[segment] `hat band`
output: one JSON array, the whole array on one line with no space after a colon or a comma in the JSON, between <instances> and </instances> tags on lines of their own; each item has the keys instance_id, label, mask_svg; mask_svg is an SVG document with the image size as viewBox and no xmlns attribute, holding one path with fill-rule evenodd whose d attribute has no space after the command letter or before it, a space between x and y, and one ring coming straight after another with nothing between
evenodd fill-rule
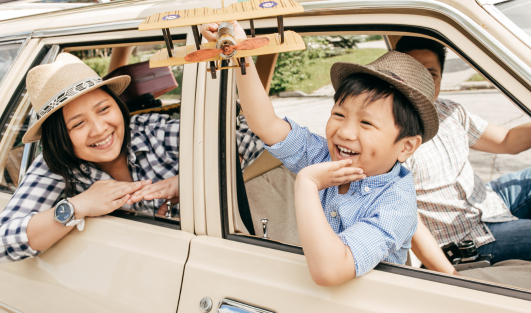
<instances>
[{"instance_id":1,"label":"hat band","mask_svg":"<svg viewBox=\"0 0 531 313\"><path fill-rule=\"evenodd\" d=\"M56 94L49 100L44 104L37 114L37 120L38 120L47 114L66 101L78 95L88 89L104 81L98 76L92 76L94 77L89 77L66 87Z\"/></svg>"}]
</instances>

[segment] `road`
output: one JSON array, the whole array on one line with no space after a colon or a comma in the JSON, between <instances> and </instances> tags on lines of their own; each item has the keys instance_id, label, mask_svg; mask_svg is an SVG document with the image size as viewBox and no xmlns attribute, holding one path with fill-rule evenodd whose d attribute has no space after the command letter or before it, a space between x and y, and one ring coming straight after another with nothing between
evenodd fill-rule
<instances>
[{"instance_id":1,"label":"road","mask_svg":"<svg viewBox=\"0 0 531 313\"><path fill-rule=\"evenodd\" d=\"M531 121L524 113L502 94L495 90L486 90L482 91L465 91L441 93L440 97L452 100L464 105L466 109L475 114L494 124L509 128ZM275 112L279 117L287 116L301 125L306 126L313 132L325 137L325 125L330 115L330 111L333 105L333 97L329 96L319 97L289 98L278 98L273 100ZM470 150L469 159L477 175L485 182L498 178L502 174L526 168L531 165L531 151L527 151L517 155L498 155Z\"/></svg>"}]
</instances>

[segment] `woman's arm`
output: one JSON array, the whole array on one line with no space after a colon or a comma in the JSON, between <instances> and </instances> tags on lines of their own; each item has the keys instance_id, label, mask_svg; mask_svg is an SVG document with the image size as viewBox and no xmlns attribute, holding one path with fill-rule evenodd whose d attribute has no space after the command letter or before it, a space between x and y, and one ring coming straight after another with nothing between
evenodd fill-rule
<instances>
[{"instance_id":1,"label":"woman's arm","mask_svg":"<svg viewBox=\"0 0 531 313\"><path fill-rule=\"evenodd\" d=\"M120 182L112 180L103 180L95 183L86 191L70 199L69 202L74 206L75 214L75 219L81 219L85 217L105 215L125 205L133 193L149 183L149 181L137 182L138 183ZM34 215L29 221L27 229L28 244L34 250L39 251L43 251L49 248L69 232L75 226L65 226L54 220L54 209L49 209Z\"/></svg>"},{"instance_id":2,"label":"woman's arm","mask_svg":"<svg viewBox=\"0 0 531 313\"><path fill-rule=\"evenodd\" d=\"M459 274L447 259L433 236L418 216L418 223L417 230L412 238L412 250L425 267L431 270L453 275L459 275Z\"/></svg>"}]
</instances>

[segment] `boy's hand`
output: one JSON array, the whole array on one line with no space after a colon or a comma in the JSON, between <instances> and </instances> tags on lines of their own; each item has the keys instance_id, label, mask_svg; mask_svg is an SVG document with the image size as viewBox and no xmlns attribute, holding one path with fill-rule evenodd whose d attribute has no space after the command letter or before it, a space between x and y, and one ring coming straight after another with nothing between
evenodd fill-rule
<instances>
[{"instance_id":1,"label":"boy's hand","mask_svg":"<svg viewBox=\"0 0 531 313\"><path fill-rule=\"evenodd\" d=\"M366 178L366 176L361 168L348 167L352 162L352 160L342 160L340 161L336 161L314 164L303 169L297 176L297 180L307 179L316 184L319 191L333 186L341 185Z\"/></svg>"},{"instance_id":2,"label":"boy's hand","mask_svg":"<svg viewBox=\"0 0 531 313\"><path fill-rule=\"evenodd\" d=\"M217 41L217 34L218 28L220 23L211 23L209 24L203 24L200 29L202 35L206 38L208 42L213 42ZM243 29L240 24L236 21L231 21L230 23L234 26L234 30L235 38L238 39L246 39L247 37L244 30Z\"/></svg>"}]
</instances>

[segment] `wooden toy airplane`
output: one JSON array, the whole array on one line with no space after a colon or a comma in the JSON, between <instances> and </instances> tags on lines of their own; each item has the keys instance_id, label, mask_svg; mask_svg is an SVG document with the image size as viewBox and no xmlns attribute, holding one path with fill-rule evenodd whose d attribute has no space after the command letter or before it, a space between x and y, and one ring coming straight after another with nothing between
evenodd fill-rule
<instances>
[{"instance_id":1,"label":"wooden toy airplane","mask_svg":"<svg viewBox=\"0 0 531 313\"><path fill-rule=\"evenodd\" d=\"M216 78L216 70L231 68L241 68L241 73L245 74L246 68L245 57L250 56L279 53L306 49L305 45L300 35L292 31L284 31L283 22L283 15L304 12L303 6L292 0L250 0L243 2L235 3L227 7L216 9L206 7L202 8L164 12L152 15L145 19L139 26L139 31L161 29L166 43L166 49L159 50L150 58L150 67L160 67L202 62L210 62L209 70L213 78ZM169 28L191 26L196 44L174 48ZM255 32L253 19L266 17L277 16L278 33L262 36L255 36ZM201 38L199 33L198 24L221 22L218 29L217 41L201 44ZM233 26L229 21L250 19L251 34L252 38L243 40L235 39ZM221 67L221 60L231 60L237 65Z\"/></svg>"}]
</instances>

